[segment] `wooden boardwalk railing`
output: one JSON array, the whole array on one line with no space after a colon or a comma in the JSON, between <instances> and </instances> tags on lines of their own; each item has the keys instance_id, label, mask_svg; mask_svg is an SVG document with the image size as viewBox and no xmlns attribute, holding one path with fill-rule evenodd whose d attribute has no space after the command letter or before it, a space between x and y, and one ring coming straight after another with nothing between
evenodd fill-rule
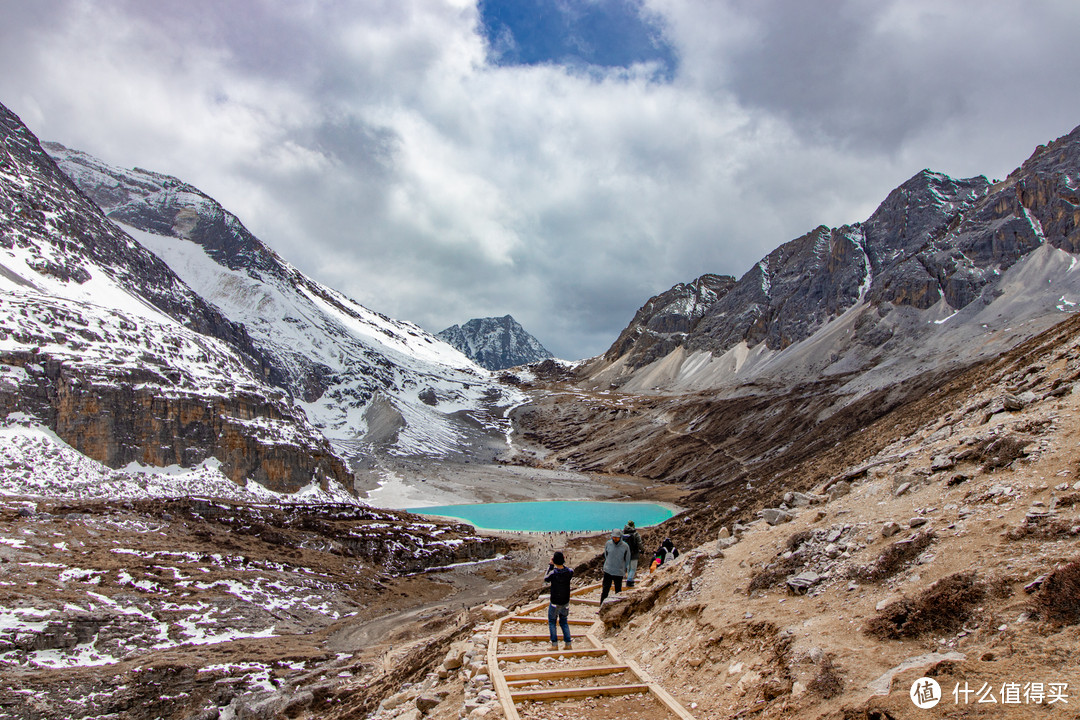
<instances>
[{"instance_id":1,"label":"wooden boardwalk railing","mask_svg":"<svg viewBox=\"0 0 1080 720\"><path fill-rule=\"evenodd\" d=\"M516 704L530 701L562 701L633 694L649 694L670 711L672 717L681 720L697 720L677 700L655 682L634 662L622 659L615 649L601 642L597 637L603 626L602 621L574 618L569 620L574 644L584 644L574 649L499 653L502 649L519 642L550 642L548 634L503 632L503 626L507 624L529 625L547 622L546 612L548 601L542 600L521 610L516 614L496 620L490 633L487 657L489 673L499 698L506 720L521 720ZM596 660L595 664L584 666L503 672L499 665L500 661L510 663L538 662L546 658L559 659L587 658ZM632 683L585 685L573 687L553 687L537 689L523 689L539 682L603 677L618 674L633 678ZM570 604L587 606L587 612L595 614L595 609L600 603L598 597L590 597L598 592L600 585L594 584L573 590ZM588 630L579 634L576 630L586 626Z\"/></svg>"}]
</instances>

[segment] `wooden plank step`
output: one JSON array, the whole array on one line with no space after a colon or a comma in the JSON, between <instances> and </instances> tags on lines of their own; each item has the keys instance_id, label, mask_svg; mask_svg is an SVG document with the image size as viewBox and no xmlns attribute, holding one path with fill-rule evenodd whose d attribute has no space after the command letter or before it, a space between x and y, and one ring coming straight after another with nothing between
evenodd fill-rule
<instances>
[{"instance_id":1,"label":"wooden plank step","mask_svg":"<svg viewBox=\"0 0 1080 720\"><path fill-rule=\"evenodd\" d=\"M518 642L541 641L546 641L550 642L550 634L508 634L504 635L500 634L498 637L498 642ZM572 634L571 639L578 639L584 637L582 634Z\"/></svg>"},{"instance_id":2,"label":"wooden plank step","mask_svg":"<svg viewBox=\"0 0 1080 720\"><path fill-rule=\"evenodd\" d=\"M588 649L576 649L556 651L547 651L497 655L495 660L509 662L534 661L549 657L563 657L567 658L576 657L602 657L607 656L608 650L601 648L592 648Z\"/></svg>"},{"instance_id":3,"label":"wooden plank step","mask_svg":"<svg viewBox=\"0 0 1080 720\"><path fill-rule=\"evenodd\" d=\"M600 606L602 602L598 599L576 598L572 598L572 603L576 603L593 606Z\"/></svg>"},{"instance_id":4,"label":"wooden plank step","mask_svg":"<svg viewBox=\"0 0 1080 720\"><path fill-rule=\"evenodd\" d=\"M516 703L528 701L555 700L602 696L609 696L644 693L649 693L649 684L632 684L628 685L586 687L536 690L511 692L511 698Z\"/></svg>"},{"instance_id":5,"label":"wooden plank step","mask_svg":"<svg viewBox=\"0 0 1080 720\"><path fill-rule=\"evenodd\" d=\"M548 623L547 617L535 616L525 616L518 615L505 618L506 622L542 623ZM568 619L568 625L586 625L591 626L596 620Z\"/></svg>"},{"instance_id":6,"label":"wooden plank step","mask_svg":"<svg viewBox=\"0 0 1080 720\"><path fill-rule=\"evenodd\" d=\"M509 684L514 682L536 680L556 679L574 677L590 677L608 674L615 674L630 671L629 665L605 665L603 666L595 666L557 669L535 670L508 673L504 673L504 677Z\"/></svg>"}]
</instances>

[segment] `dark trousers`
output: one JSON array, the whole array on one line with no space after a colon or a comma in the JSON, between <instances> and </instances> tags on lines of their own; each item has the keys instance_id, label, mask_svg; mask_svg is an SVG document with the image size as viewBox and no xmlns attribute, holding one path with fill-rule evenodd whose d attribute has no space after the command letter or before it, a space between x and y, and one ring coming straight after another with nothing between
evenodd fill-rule
<instances>
[{"instance_id":1,"label":"dark trousers","mask_svg":"<svg viewBox=\"0 0 1080 720\"><path fill-rule=\"evenodd\" d=\"M614 584L616 594L617 593L621 592L623 579L622 575L612 575L605 572L602 584L601 603L608 595L613 582Z\"/></svg>"}]
</instances>

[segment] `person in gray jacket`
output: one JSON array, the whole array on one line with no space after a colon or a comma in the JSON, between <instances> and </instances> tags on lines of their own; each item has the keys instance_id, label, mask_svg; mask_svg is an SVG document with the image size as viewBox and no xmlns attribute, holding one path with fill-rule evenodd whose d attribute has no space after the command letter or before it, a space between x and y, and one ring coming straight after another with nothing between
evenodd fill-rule
<instances>
[{"instance_id":1,"label":"person in gray jacket","mask_svg":"<svg viewBox=\"0 0 1080 720\"><path fill-rule=\"evenodd\" d=\"M630 548L622 539L622 533L621 529L615 529L605 545L603 571L604 575L602 585L601 602L605 601L613 583L617 594L621 592L623 578L630 562Z\"/></svg>"},{"instance_id":2,"label":"person in gray jacket","mask_svg":"<svg viewBox=\"0 0 1080 720\"><path fill-rule=\"evenodd\" d=\"M635 522L631 519L623 529L623 542L629 547L630 553L630 559L627 567L626 576L626 584L627 588L633 588L635 584L635 577L639 562L640 551L642 547L642 540L635 526Z\"/></svg>"}]
</instances>

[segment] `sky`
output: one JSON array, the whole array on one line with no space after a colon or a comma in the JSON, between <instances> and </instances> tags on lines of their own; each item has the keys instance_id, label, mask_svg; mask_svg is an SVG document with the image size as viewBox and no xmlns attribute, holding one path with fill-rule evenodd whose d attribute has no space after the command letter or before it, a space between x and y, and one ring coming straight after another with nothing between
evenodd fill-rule
<instances>
[{"instance_id":1,"label":"sky","mask_svg":"<svg viewBox=\"0 0 1080 720\"><path fill-rule=\"evenodd\" d=\"M180 177L218 200L260 238L301 270L376 310L434 331L478 317L512 315L556 355L570 360L603 353L650 296L709 272L740 276L771 249L822 224L834 226L865 220L892 189L925 167L959 177L1003 178L1036 148L1080 126L1080 53L1075 52L1080 3L1069 0L448 0L0 0L0 99L38 135L125 167L140 167Z\"/></svg>"}]
</instances>

